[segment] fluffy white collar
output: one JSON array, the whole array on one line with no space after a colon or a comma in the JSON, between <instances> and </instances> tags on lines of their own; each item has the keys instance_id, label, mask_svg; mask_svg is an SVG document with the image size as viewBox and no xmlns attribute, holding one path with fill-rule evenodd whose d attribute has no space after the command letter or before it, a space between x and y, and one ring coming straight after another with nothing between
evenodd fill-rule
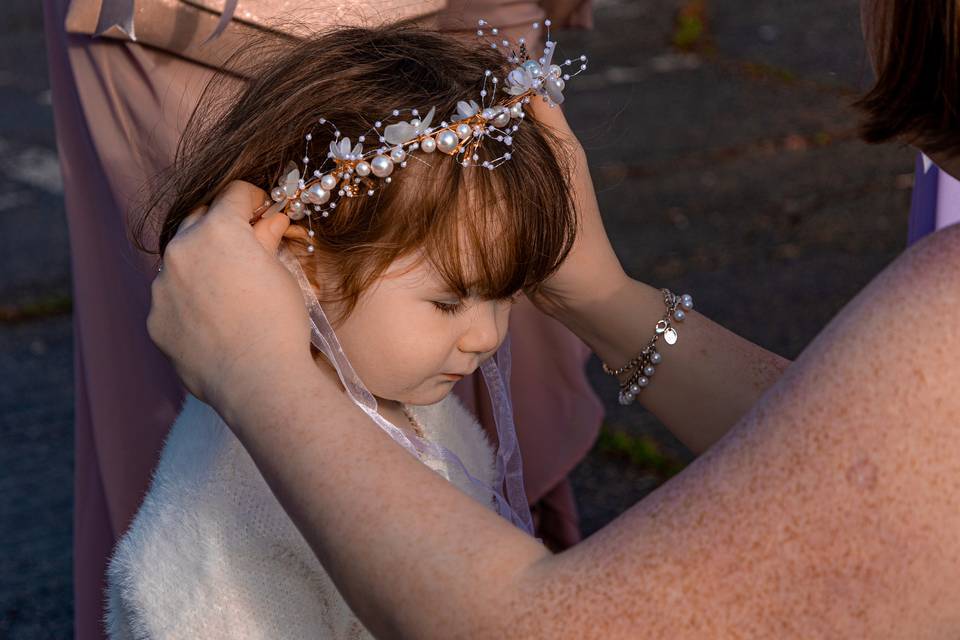
<instances>
[{"instance_id":1,"label":"fluffy white collar","mask_svg":"<svg viewBox=\"0 0 960 640\"><path fill-rule=\"evenodd\" d=\"M213 409L190 395L168 436L149 490L130 527L116 547L108 569L106 624L110 637L116 640L140 639L297 638L370 638L347 606L301 535L282 509L242 445ZM479 424L452 394L433 406L411 407L428 438L454 451L474 477L492 484L494 476L494 452ZM477 498L472 487L439 460L425 463L464 491Z\"/></svg>"}]
</instances>

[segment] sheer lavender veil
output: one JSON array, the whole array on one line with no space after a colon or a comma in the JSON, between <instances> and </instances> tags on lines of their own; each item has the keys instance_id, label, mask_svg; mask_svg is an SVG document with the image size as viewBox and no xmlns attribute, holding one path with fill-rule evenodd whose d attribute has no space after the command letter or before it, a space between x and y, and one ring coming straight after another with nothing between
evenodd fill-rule
<instances>
[{"instance_id":1,"label":"sheer lavender veil","mask_svg":"<svg viewBox=\"0 0 960 640\"><path fill-rule=\"evenodd\" d=\"M509 335L494 357L487 360L480 367L491 399L499 443L496 458L497 486L489 487L470 473L456 454L441 445L404 432L378 413L376 400L357 375L347 358L298 260L286 248L281 248L278 256L287 269L297 278L311 320L311 341L333 364L351 400L397 443L417 458L428 456L444 462L453 473L461 474L463 478L489 496L490 502L501 516L528 534L533 535L532 519L523 486L522 465L513 419L512 405L509 393L510 353Z\"/></svg>"}]
</instances>

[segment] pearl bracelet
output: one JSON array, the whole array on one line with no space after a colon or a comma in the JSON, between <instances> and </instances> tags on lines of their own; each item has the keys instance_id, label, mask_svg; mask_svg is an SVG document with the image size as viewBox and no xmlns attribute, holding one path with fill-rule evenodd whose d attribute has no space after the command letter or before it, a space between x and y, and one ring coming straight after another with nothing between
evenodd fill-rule
<instances>
[{"instance_id":1,"label":"pearl bracelet","mask_svg":"<svg viewBox=\"0 0 960 640\"><path fill-rule=\"evenodd\" d=\"M662 362L662 356L656 349L656 345L661 336L668 345L674 345L678 339L678 333L672 322L682 322L686 316L686 312L693 308L693 298L689 293L678 296L666 288L662 290L666 310L665 315L654 325L654 335L634 358L618 369L612 369L607 363L602 363L604 373L618 378L627 373L631 374L620 386L619 401L622 406L632 404L641 391L648 386L658 364Z\"/></svg>"}]
</instances>

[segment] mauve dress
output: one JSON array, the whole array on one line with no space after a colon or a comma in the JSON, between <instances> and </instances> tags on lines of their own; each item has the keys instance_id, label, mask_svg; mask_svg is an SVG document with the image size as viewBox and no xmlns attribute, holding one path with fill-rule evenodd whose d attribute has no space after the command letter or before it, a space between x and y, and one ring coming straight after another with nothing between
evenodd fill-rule
<instances>
[{"instance_id":1,"label":"mauve dress","mask_svg":"<svg viewBox=\"0 0 960 640\"><path fill-rule=\"evenodd\" d=\"M924 155L920 153L916 162L915 182L908 228L908 245L912 244L927 235L945 227L960 222L960 181L940 169Z\"/></svg>"},{"instance_id":2,"label":"mauve dress","mask_svg":"<svg viewBox=\"0 0 960 640\"><path fill-rule=\"evenodd\" d=\"M155 274L156 259L131 247L127 212L134 211L148 179L171 162L178 138L206 82L217 71L167 52L127 42L65 33L64 22L68 0L44 0L45 24L55 120L69 226L74 294L75 383L75 470L74 537L75 635L78 640L103 638L104 570L113 546L138 509L168 430L181 406L184 392L169 362L153 345L145 329L150 283ZM579 541L576 511L567 475L593 444L603 415L602 406L583 374L588 349L562 325L538 312L525 300L514 309L511 330L513 354L512 390L527 493L539 524L538 534L558 549ZM533 2L454 2L450 3L509 28L522 29L529 19L542 19L543 11ZM479 375L459 383L456 391L479 415L486 428L491 426L487 407L476 407L475 397L486 398ZM589 26L589 14L581 7L571 16L570 23ZM472 15L462 19L449 18L448 29L476 23Z\"/></svg>"}]
</instances>

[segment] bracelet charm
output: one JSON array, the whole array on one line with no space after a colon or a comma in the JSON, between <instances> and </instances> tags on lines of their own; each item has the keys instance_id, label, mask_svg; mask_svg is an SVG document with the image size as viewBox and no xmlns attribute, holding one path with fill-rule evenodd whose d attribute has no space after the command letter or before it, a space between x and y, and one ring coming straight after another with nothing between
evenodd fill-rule
<instances>
[{"instance_id":1,"label":"bracelet charm","mask_svg":"<svg viewBox=\"0 0 960 640\"><path fill-rule=\"evenodd\" d=\"M654 335L634 358L620 368L614 369L602 362L603 371L607 374L619 378L625 374L631 374L620 384L619 401L622 405L632 404L641 391L648 386L658 364L662 363L662 356L656 349L656 344L661 336L668 345L675 345L679 337L673 322L682 322L686 317L686 312L693 309L693 297L689 294L677 295L665 288L661 290L664 296L665 314L654 326Z\"/></svg>"}]
</instances>

